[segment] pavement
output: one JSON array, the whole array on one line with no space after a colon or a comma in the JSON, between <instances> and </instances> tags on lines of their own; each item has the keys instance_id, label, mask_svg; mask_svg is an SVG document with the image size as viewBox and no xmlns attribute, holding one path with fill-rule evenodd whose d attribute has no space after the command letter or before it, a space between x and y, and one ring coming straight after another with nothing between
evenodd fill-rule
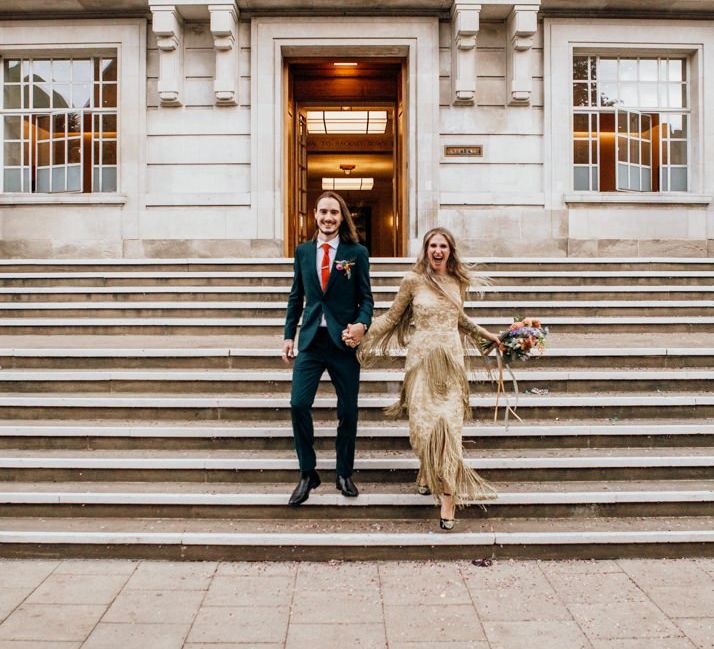
<instances>
[{"instance_id":1,"label":"pavement","mask_svg":"<svg viewBox=\"0 0 714 649\"><path fill-rule=\"evenodd\" d=\"M112 560L0 560L0 649L493 649L714 649L714 558L680 560L498 561L487 567L467 561L441 562L330 562L326 563L172 562Z\"/></svg>"}]
</instances>

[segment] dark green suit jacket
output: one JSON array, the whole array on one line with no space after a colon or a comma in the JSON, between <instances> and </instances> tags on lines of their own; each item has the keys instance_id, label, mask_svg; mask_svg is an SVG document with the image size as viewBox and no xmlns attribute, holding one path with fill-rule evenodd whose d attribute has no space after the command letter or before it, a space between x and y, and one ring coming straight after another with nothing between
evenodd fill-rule
<instances>
[{"instance_id":1,"label":"dark green suit jacket","mask_svg":"<svg viewBox=\"0 0 714 649\"><path fill-rule=\"evenodd\" d=\"M298 245L295 253L293 285L288 300L284 339L294 339L301 314L303 316L298 347L298 351L304 351L312 341L317 331L324 313L330 337L336 345L345 350L352 349L345 345L341 338L341 334L347 324L360 322L367 326L371 324L374 304L370 285L368 252L364 245L340 242L338 246L326 289L323 293L317 273L316 266L317 245L315 240ZM336 270L339 261L352 263L349 276L345 270Z\"/></svg>"}]
</instances>

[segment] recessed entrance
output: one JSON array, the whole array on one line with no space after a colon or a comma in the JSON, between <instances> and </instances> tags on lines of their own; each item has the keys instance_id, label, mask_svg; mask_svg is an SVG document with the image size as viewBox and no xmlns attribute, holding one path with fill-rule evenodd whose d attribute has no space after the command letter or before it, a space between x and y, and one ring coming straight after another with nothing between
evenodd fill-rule
<instances>
[{"instance_id":1,"label":"recessed entrance","mask_svg":"<svg viewBox=\"0 0 714 649\"><path fill-rule=\"evenodd\" d=\"M334 58L287 59L287 101L286 112L287 158L287 253L291 255L298 244L312 237L314 230L313 210L316 198L326 189L334 189L344 197L353 215L361 240L373 256L402 256L406 247L406 121L404 60L383 58L359 59Z\"/></svg>"}]
</instances>

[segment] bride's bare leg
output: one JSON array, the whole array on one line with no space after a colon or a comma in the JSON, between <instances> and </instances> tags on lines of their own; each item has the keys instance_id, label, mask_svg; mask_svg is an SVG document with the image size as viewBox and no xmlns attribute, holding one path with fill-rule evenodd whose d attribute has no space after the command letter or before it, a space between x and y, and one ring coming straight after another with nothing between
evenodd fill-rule
<instances>
[{"instance_id":1,"label":"bride's bare leg","mask_svg":"<svg viewBox=\"0 0 714 649\"><path fill-rule=\"evenodd\" d=\"M452 529L456 510L453 492L446 483L442 483L443 489L443 494L441 498L441 504L440 517L442 521L441 527L447 529ZM450 527L448 522L446 528L443 521L450 521Z\"/></svg>"}]
</instances>

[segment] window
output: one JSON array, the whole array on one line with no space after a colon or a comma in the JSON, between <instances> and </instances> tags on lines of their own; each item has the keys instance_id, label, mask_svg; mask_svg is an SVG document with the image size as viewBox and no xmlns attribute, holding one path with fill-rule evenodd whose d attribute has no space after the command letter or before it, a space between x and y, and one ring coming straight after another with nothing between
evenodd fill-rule
<instances>
[{"instance_id":1,"label":"window","mask_svg":"<svg viewBox=\"0 0 714 649\"><path fill-rule=\"evenodd\" d=\"M103 56L78 58L4 58L2 67L3 185L3 192L50 193L73 192L117 192L118 92L117 58Z\"/></svg>"},{"instance_id":2,"label":"window","mask_svg":"<svg viewBox=\"0 0 714 649\"><path fill-rule=\"evenodd\" d=\"M593 55L576 55L573 59L572 73L573 137L573 184L576 191L612 191L647 192L688 191L688 137L690 117L686 58L647 58L609 57Z\"/></svg>"}]
</instances>

